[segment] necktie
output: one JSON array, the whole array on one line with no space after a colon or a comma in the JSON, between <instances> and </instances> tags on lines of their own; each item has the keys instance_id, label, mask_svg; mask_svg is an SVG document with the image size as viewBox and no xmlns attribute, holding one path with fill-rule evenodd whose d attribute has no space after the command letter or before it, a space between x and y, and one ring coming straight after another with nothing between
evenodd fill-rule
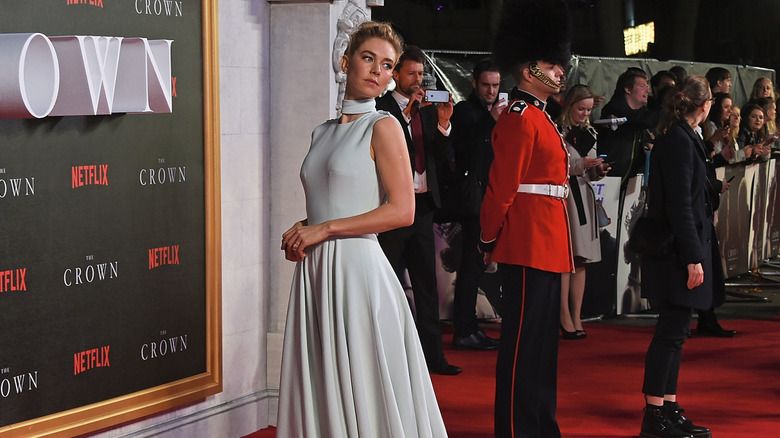
<instances>
[{"instance_id":1,"label":"necktie","mask_svg":"<svg viewBox=\"0 0 780 438\"><path fill-rule=\"evenodd\" d=\"M426 169L426 159L424 145L422 125L419 111L417 111L411 119L412 135L412 139L414 147L414 169L418 174L422 174Z\"/></svg>"}]
</instances>

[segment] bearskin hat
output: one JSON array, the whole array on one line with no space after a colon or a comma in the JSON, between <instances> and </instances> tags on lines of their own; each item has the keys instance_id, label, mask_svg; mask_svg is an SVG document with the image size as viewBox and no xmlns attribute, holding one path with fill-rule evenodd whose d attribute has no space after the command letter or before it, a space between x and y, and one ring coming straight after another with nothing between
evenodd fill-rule
<instances>
[{"instance_id":1,"label":"bearskin hat","mask_svg":"<svg viewBox=\"0 0 780 438\"><path fill-rule=\"evenodd\" d=\"M571 58L572 19L565 0L505 0L496 35L493 53L496 62L503 72L512 72L519 64L541 60L565 66Z\"/></svg>"}]
</instances>

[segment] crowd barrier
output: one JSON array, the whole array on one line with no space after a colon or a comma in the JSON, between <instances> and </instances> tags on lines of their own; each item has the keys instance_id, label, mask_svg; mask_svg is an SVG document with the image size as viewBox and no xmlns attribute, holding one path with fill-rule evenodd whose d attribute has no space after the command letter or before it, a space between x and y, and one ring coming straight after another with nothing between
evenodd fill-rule
<instances>
[{"instance_id":1,"label":"crowd barrier","mask_svg":"<svg viewBox=\"0 0 780 438\"><path fill-rule=\"evenodd\" d=\"M721 260L726 278L730 278L751 272L768 259L780 254L780 195L778 185L778 169L775 158L763 163L729 165L715 170L719 180L730 181L730 189L720 196L720 205L715 214L715 223L721 251ZM629 180L622 194L619 177L607 177L592 184L597 197L603 204L612 222L601 230L602 261L587 265L585 298L583 305L583 315L587 317L617 315L637 312L648 308L645 300L641 299L641 275L639 258L629 250L626 245L630 228L641 208L640 194L643 178L641 174ZM438 287L442 319L450 319L456 278L455 271L459 263L460 228L458 223L435 224ZM480 318L497 318L500 314L501 283L499 275L491 272L483 276L477 309Z\"/></svg>"}]
</instances>

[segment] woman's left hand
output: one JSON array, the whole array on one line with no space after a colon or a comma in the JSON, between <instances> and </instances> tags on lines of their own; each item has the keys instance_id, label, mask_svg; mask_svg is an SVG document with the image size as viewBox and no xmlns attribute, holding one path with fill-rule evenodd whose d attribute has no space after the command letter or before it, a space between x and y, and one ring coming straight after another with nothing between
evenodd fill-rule
<instances>
[{"instance_id":1,"label":"woman's left hand","mask_svg":"<svg viewBox=\"0 0 780 438\"><path fill-rule=\"evenodd\" d=\"M688 278L687 285L688 289L692 289L702 284L703 283L704 275L703 269L701 263L687 265L688 273Z\"/></svg>"},{"instance_id":2,"label":"woman's left hand","mask_svg":"<svg viewBox=\"0 0 780 438\"><path fill-rule=\"evenodd\" d=\"M302 221L296 223L282 235L282 240L281 249L285 251L285 259L292 261L302 261L305 257L305 249L310 246L316 244L325 240L328 236L326 223L309 226Z\"/></svg>"}]
</instances>

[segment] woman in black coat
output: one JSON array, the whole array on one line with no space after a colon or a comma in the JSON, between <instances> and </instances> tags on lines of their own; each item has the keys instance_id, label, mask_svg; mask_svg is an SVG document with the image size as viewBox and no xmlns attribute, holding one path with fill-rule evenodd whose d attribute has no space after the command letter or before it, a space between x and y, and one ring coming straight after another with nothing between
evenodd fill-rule
<instances>
[{"instance_id":1,"label":"woman in black coat","mask_svg":"<svg viewBox=\"0 0 780 438\"><path fill-rule=\"evenodd\" d=\"M693 130L706 118L712 104L708 82L702 76L690 75L679 88L668 97L665 107L666 112L657 129L660 135L651 154L649 178L649 215L667 221L674 237L673 254L666 257L642 256L642 292L659 315L654 335L647 353L643 390L647 402L640 437L710 437L708 428L695 425L683 415L677 401L677 381L683 344L686 339L693 309L708 309L723 302L725 290L717 240L713 223L713 204L720 194L712 188L707 176L709 154L701 136Z\"/></svg>"}]
</instances>

